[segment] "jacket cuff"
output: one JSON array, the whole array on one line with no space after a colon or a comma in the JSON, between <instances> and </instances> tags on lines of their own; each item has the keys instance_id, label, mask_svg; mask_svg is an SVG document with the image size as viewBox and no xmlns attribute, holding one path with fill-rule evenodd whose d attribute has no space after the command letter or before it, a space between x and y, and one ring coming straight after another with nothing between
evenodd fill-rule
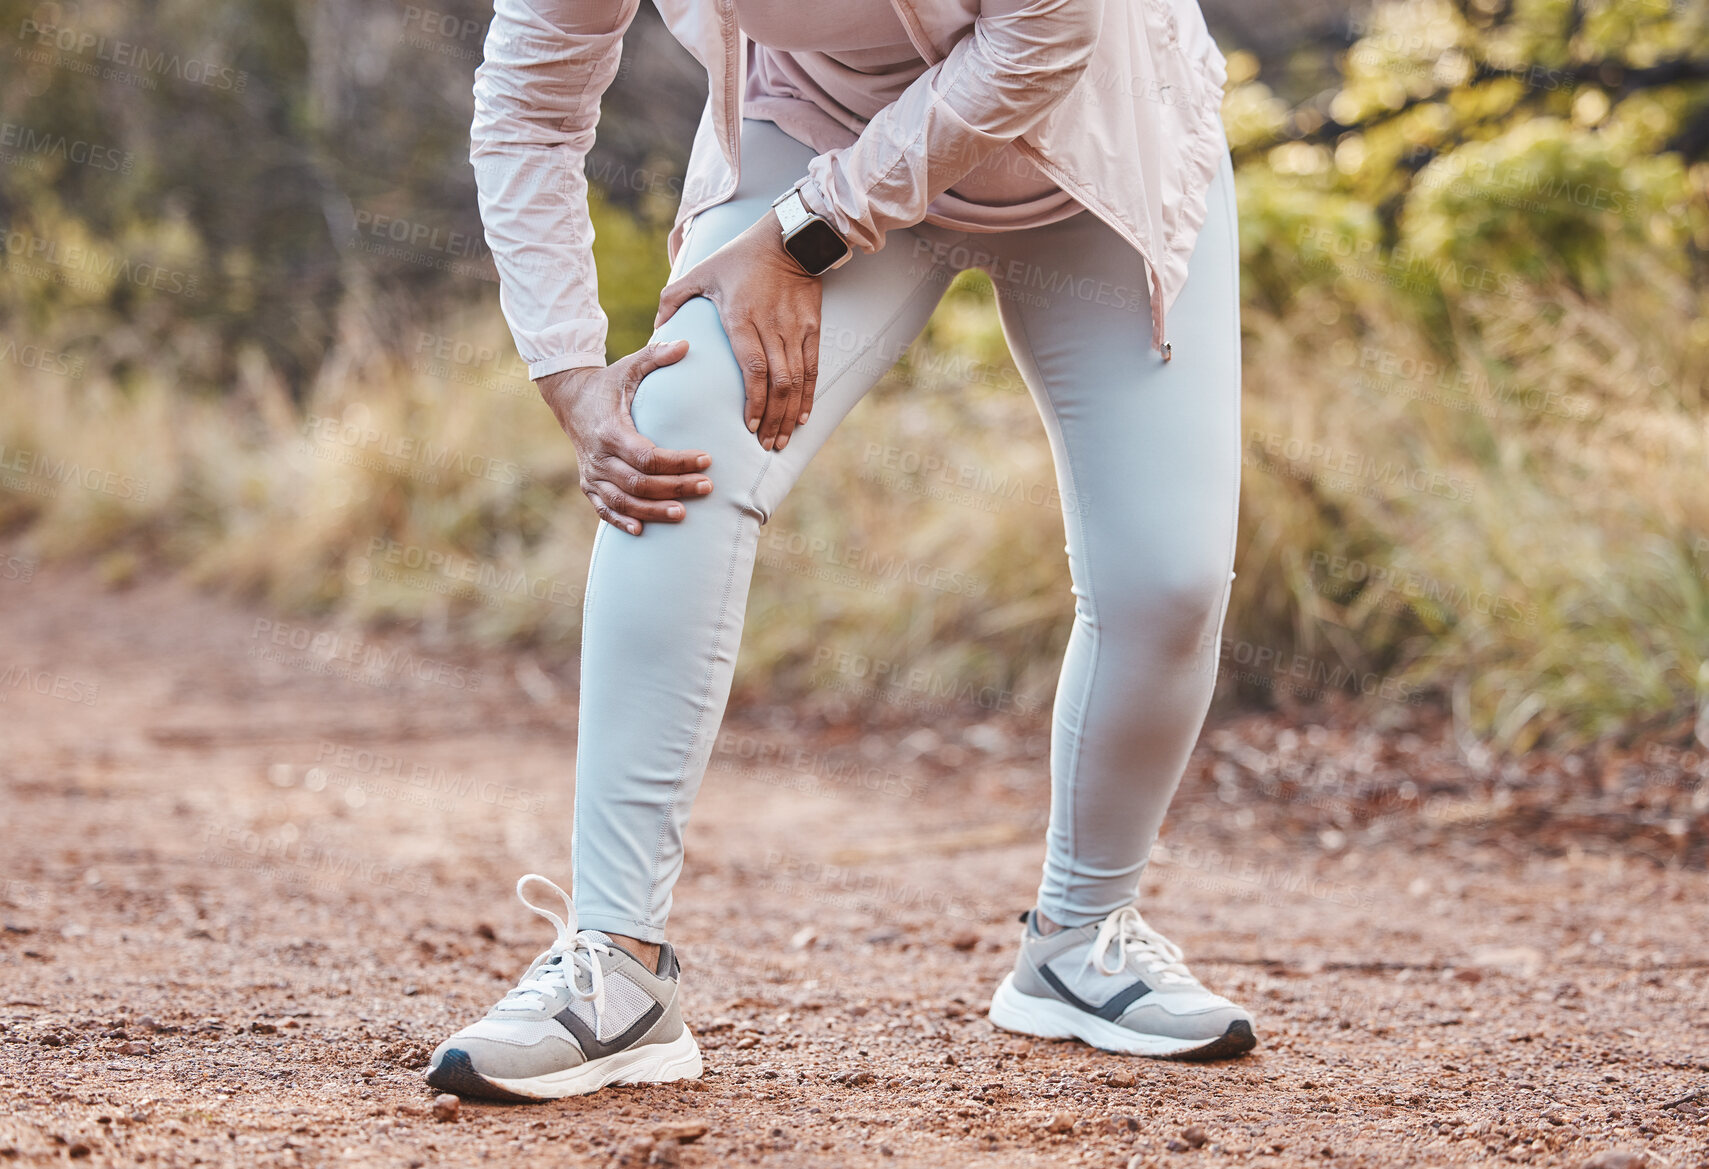
<instances>
[{"instance_id":1,"label":"jacket cuff","mask_svg":"<svg viewBox=\"0 0 1709 1169\"><path fill-rule=\"evenodd\" d=\"M803 204L808 210L827 222L852 250L870 253L882 248L882 238L877 248L868 249L863 247L848 229L849 220L838 215L835 206L826 195L821 185L809 175L799 180L792 189L798 190Z\"/></svg>"},{"instance_id":2,"label":"jacket cuff","mask_svg":"<svg viewBox=\"0 0 1709 1169\"><path fill-rule=\"evenodd\" d=\"M604 368L607 363L603 353L571 353L528 362L528 372L530 379L537 379L562 371L580 368Z\"/></svg>"}]
</instances>

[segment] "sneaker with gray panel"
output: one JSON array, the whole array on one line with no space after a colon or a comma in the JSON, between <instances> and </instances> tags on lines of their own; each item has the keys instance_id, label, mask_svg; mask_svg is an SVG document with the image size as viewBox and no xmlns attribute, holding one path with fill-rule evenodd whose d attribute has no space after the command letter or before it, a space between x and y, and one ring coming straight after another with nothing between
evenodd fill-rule
<instances>
[{"instance_id":1,"label":"sneaker with gray panel","mask_svg":"<svg viewBox=\"0 0 1709 1169\"><path fill-rule=\"evenodd\" d=\"M1074 1038L1110 1052L1177 1059L1207 1060L1242 1055L1257 1045L1251 1016L1244 1009L1204 988L1183 963L1181 950L1146 923L1136 908L1129 906L1110 914L1103 921L1044 934L1039 928L1036 908L1021 917L1026 926L1015 968L999 985L989 1009L989 1020L1002 1029L1043 1038Z\"/></svg>"},{"instance_id":2,"label":"sneaker with gray panel","mask_svg":"<svg viewBox=\"0 0 1709 1169\"><path fill-rule=\"evenodd\" d=\"M554 944L532 962L520 981L481 1020L457 1032L434 1050L427 1073L428 1084L441 1091L503 1101L536 1101L589 1093L608 1085L698 1079L703 1068L698 1046L682 1019L678 1000L679 964L670 944L662 944L657 975L602 932L577 929L573 899L552 881L532 873L519 880L516 893L526 906L552 922L559 933ZM541 885L562 900L564 917L528 899L528 886Z\"/></svg>"}]
</instances>

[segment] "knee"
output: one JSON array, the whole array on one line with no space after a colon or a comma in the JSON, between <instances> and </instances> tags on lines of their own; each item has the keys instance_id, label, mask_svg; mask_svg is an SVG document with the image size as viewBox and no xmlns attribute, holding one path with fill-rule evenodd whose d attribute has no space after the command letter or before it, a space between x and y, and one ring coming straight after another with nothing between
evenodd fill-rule
<instances>
[{"instance_id":1,"label":"knee","mask_svg":"<svg viewBox=\"0 0 1709 1169\"><path fill-rule=\"evenodd\" d=\"M1189 663L1214 650L1214 642L1230 578L1225 566L1206 566L1132 574L1098 590L1094 607L1101 634L1126 642L1135 653L1159 663Z\"/></svg>"},{"instance_id":2,"label":"knee","mask_svg":"<svg viewBox=\"0 0 1709 1169\"><path fill-rule=\"evenodd\" d=\"M642 379L630 407L637 431L663 448L704 450L713 456L715 476L720 465L743 451L742 438L757 449L743 422L744 393L742 378L713 303L701 297L688 301L654 337L656 341L688 340L689 350L681 360L653 371Z\"/></svg>"}]
</instances>

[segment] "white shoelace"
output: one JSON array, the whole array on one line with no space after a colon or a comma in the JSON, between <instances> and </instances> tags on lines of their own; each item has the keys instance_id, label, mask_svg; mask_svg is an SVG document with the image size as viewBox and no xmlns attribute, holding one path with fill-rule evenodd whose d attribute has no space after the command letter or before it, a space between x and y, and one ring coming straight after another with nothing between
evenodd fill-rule
<instances>
[{"instance_id":1,"label":"white shoelace","mask_svg":"<svg viewBox=\"0 0 1709 1169\"><path fill-rule=\"evenodd\" d=\"M560 990L567 988L575 999L592 1004L596 1019L603 1016L605 1004L604 974L597 956L611 952L607 946L593 937L578 932L576 911L571 896L550 880L537 874L528 874L519 879L516 889L518 897L529 909L550 921L558 932L554 944L535 959L521 981L509 991L499 1005L538 1010L552 1000ZM543 885L563 901L564 917L530 899L526 890L532 883ZM583 989L579 976L585 970L588 988Z\"/></svg>"},{"instance_id":2,"label":"white shoelace","mask_svg":"<svg viewBox=\"0 0 1709 1169\"><path fill-rule=\"evenodd\" d=\"M1142 973L1153 976L1158 984L1197 984L1184 962L1181 949L1148 925L1135 907L1129 906L1106 917L1100 927L1085 961L1104 975L1116 975L1126 969L1129 958L1137 959ZM1115 960L1113 966L1107 962L1113 952Z\"/></svg>"}]
</instances>

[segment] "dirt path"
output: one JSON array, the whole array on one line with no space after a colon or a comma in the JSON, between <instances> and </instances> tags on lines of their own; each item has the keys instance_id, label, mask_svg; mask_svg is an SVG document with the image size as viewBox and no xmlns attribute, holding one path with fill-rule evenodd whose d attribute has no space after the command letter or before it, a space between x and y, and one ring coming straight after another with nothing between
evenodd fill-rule
<instances>
[{"instance_id":1,"label":"dirt path","mask_svg":"<svg viewBox=\"0 0 1709 1169\"><path fill-rule=\"evenodd\" d=\"M1276 717L1219 717L1204 739L1146 884L1147 915L1182 943L1201 976L1258 1012L1261 1047L1247 1059L1200 1067L1134 1060L997 1033L982 1016L1037 878L1045 800L1042 724L883 713L863 728L807 725L789 710L749 710L725 732L697 812L673 924L684 954L686 1009L709 1059L703 1081L524 1108L465 1104L454 1122L435 1121L419 1069L437 1039L485 1009L550 937L510 896L517 875L538 869L567 883L573 691L522 657L460 655L417 640L357 640L311 621L281 621L159 582L112 594L75 572L0 582L0 776L5 864L0 874L0 1159L24 1164L498 1166L563 1164L1380 1166L1507 1161L1578 1165L1610 1150L1647 1151L1652 1165L1709 1167L1709 1097L1673 1103L1709 1087L1709 901L1702 788L1659 770L1634 802L1629 783L1543 761L1505 776L1470 776L1424 712L1396 712L1393 727L1290 730ZM669 1121L705 1124L694 1143L653 1140Z\"/></svg>"}]
</instances>

